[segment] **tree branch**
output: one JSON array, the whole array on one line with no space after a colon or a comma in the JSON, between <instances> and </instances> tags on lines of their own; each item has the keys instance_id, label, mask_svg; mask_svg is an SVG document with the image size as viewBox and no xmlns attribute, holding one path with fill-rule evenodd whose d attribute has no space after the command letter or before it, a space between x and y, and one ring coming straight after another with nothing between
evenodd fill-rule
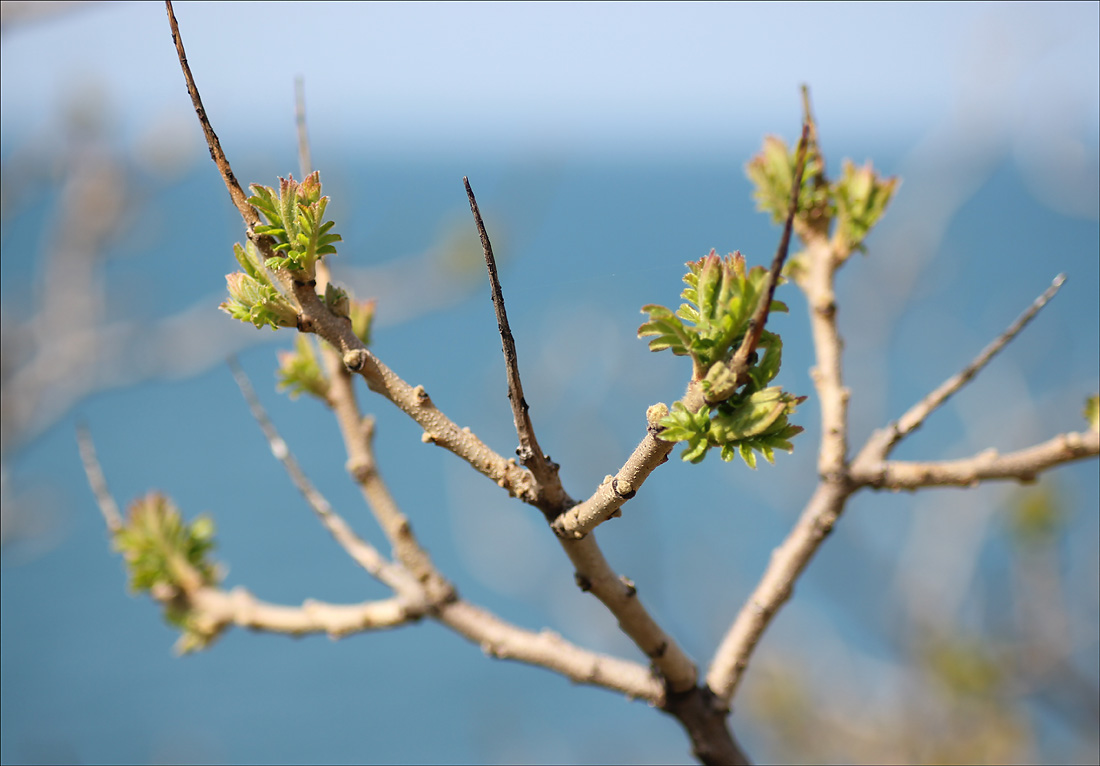
<instances>
[{"instance_id":1,"label":"tree branch","mask_svg":"<svg viewBox=\"0 0 1100 766\"><path fill-rule=\"evenodd\" d=\"M821 481L795 526L780 546L774 550L765 573L719 645L707 674L706 683L727 704L732 700L753 652L763 633L780 608L791 596L795 582L836 522L853 488L848 477L847 454L847 408L849 393L843 384L841 356L842 343L836 324L835 274L843 262L830 244L827 231L807 225L799 231L806 244L807 276L798 283L807 296L816 361L811 375L821 403L822 431L818 465ZM804 89L804 116L803 143L812 137L816 145L816 126L811 113L808 91ZM797 194L800 187L796 185L791 194Z\"/></svg>"},{"instance_id":2,"label":"tree branch","mask_svg":"<svg viewBox=\"0 0 1100 766\"><path fill-rule=\"evenodd\" d=\"M1021 331L1056 294L1065 280L1065 274L1059 274L1048 288L998 337L992 342L960 372L944 381L941 385L909 409L903 416L886 427L875 432L860 452L853 464L860 466L861 472L866 472L866 466L884 460L898 443L922 425L926 418L977 375L992 359L1002 349Z\"/></svg>"},{"instance_id":3,"label":"tree branch","mask_svg":"<svg viewBox=\"0 0 1100 766\"><path fill-rule=\"evenodd\" d=\"M796 155L796 161L788 212L781 238L771 265L765 289L749 322L749 328L738 350L731 361L730 368L740 381L749 365L749 358L755 350L765 326L782 268L788 256L791 236L795 218L798 212L799 199L806 162L811 128L811 119L807 110Z\"/></svg>"},{"instance_id":4,"label":"tree branch","mask_svg":"<svg viewBox=\"0 0 1100 766\"><path fill-rule=\"evenodd\" d=\"M357 403L351 376L334 350L325 345L321 349L329 381L328 403L336 416L348 457L347 470L359 487L368 506L390 543L395 557L413 576L425 591L430 604L437 605L454 600L457 596L455 588L435 567L428 552L420 545L407 518L390 493L378 470L373 447L374 423L373 418L362 416Z\"/></svg>"},{"instance_id":5,"label":"tree branch","mask_svg":"<svg viewBox=\"0 0 1100 766\"><path fill-rule=\"evenodd\" d=\"M573 682L598 686L625 694L631 698L644 700L654 705L660 705L664 698L664 686L648 667L636 663L582 649L570 643L551 631L534 632L518 628L465 601L458 601L443 606L436 617L439 621L480 646L487 655L494 658L515 660L542 667L565 676Z\"/></svg>"},{"instance_id":6,"label":"tree branch","mask_svg":"<svg viewBox=\"0 0 1100 766\"><path fill-rule=\"evenodd\" d=\"M536 492L542 497L548 521L552 521L562 509L574 505L574 501L564 491L558 473L559 466L550 460L538 444L529 412L529 407L524 397L518 364L518 354L507 316L502 291L492 247L468 178L464 176L463 181L482 245L491 288L491 294L502 342L509 398L519 442L517 453L522 464L531 471L537 483Z\"/></svg>"},{"instance_id":7,"label":"tree branch","mask_svg":"<svg viewBox=\"0 0 1100 766\"><path fill-rule=\"evenodd\" d=\"M306 178L312 171L311 155L307 127L305 101L305 92L304 79L300 76L295 79L295 104L296 122L299 150L299 162L301 178Z\"/></svg>"},{"instance_id":8,"label":"tree branch","mask_svg":"<svg viewBox=\"0 0 1100 766\"><path fill-rule=\"evenodd\" d=\"M297 608L260 601L241 586L228 591L204 586L186 596L192 611L192 617L204 634L213 636L231 625L266 632L288 634L294 636L323 633L334 639L365 631L395 628L417 620L421 617L423 611L401 597L353 604L332 604L309 599Z\"/></svg>"},{"instance_id":9,"label":"tree branch","mask_svg":"<svg viewBox=\"0 0 1100 766\"><path fill-rule=\"evenodd\" d=\"M347 319L333 315L323 304L315 291L315 284L292 280L283 269L276 273L285 288L292 293L299 307L299 330L319 335L340 352L345 365L362 376L370 388L386 397L425 429L423 441L444 446L514 495L537 507L547 504L535 489L534 477L529 471L517 465L514 459L506 460L487 446L468 429L460 428L435 407L422 387L412 388L374 356L354 334ZM246 225L249 238L259 249L265 261L274 255L269 238L255 235L254 227L259 221L258 214L247 202L211 127L189 68L170 0L166 0L173 37L192 101L205 134L213 158Z\"/></svg>"},{"instance_id":10,"label":"tree branch","mask_svg":"<svg viewBox=\"0 0 1100 766\"><path fill-rule=\"evenodd\" d=\"M658 422L667 410L661 407L651 407L647 413L647 433L614 477L608 476L590 497L562 513L552 522L551 527L558 536L564 539L582 539L602 523L621 514L621 506L633 497L651 473L660 465L666 462L676 444L659 439L661 428ZM704 404L698 392L692 391L684 399L697 401L699 407Z\"/></svg>"},{"instance_id":11,"label":"tree branch","mask_svg":"<svg viewBox=\"0 0 1100 766\"><path fill-rule=\"evenodd\" d=\"M766 628L784 603L791 597L795 583L820 545L831 531L842 510L851 490L836 483L822 481L819 485L795 526L780 546L773 551L763 577L738 615L716 651L706 677L706 684L719 698L729 704L742 679L752 653Z\"/></svg>"},{"instance_id":12,"label":"tree branch","mask_svg":"<svg viewBox=\"0 0 1100 766\"><path fill-rule=\"evenodd\" d=\"M638 598L635 584L627 578L618 576L607 561L592 536L579 540L560 539L560 543L574 565L577 584L582 590L590 592L600 600L616 618L622 630L650 660L672 692L683 692L695 685L697 677L695 665L682 649L657 623Z\"/></svg>"},{"instance_id":13,"label":"tree branch","mask_svg":"<svg viewBox=\"0 0 1100 766\"><path fill-rule=\"evenodd\" d=\"M250 233L255 225L260 223L259 213L247 202L247 196L237 181L229 163L204 109L200 95L189 67L171 0L165 0L173 40L185 79L187 88L211 153L211 158L217 166L232 200L245 222Z\"/></svg>"},{"instance_id":14,"label":"tree branch","mask_svg":"<svg viewBox=\"0 0 1100 766\"><path fill-rule=\"evenodd\" d=\"M91 488L109 531L112 535L120 530L124 524L122 514L113 496L110 492L101 466L98 460L91 434L85 425L81 424L77 426L77 436L78 446L85 472Z\"/></svg>"},{"instance_id":15,"label":"tree branch","mask_svg":"<svg viewBox=\"0 0 1100 766\"><path fill-rule=\"evenodd\" d=\"M389 562L370 544L357 535L340 515L333 511L328 501L311 483L268 417L245 374L235 360L230 359L229 364L235 380L248 404L252 414L260 426L270 446L272 454L281 462L291 480L330 534L352 559L370 574L396 591L407 599L418 601L422 598L421 590L404 569Z\"/></svg>"},{"instance_id":16,"label":"tree branch","mask_svg":"<svg viewBox=\"0 0 1100 766\"><path fill-rule=\"evenodd\" d=\"M853 464L851 476L853 482L876 489L913 490L925 487L940 487L951 486L970 487L986 480L1010 479L1025 483L1034 481L1040 473L1066 463L1100 454L1100 433L1091 430L1084 432L1071 432L1058 435L1043 443L1002 455L992 448L971 457L948 461L911 462L907 461L886 461L875 464L859 462Z\"/></svg>"}]
</instances>

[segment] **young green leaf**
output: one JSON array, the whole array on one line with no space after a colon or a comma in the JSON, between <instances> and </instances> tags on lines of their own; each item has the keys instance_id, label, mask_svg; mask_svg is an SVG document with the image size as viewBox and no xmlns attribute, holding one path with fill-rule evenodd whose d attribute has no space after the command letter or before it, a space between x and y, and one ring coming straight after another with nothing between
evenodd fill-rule
<instances>
[{"instance_id":1,"label":"young green leaf","mask_svg":"<svg viewBox=\"0 0 1100 766\"><path fill-rule=\"evenodd\" d=\"M303 393L307 393L327 402L329 387L329 381L323 372L316 352L315 343L303 333L297 335L295 352L283 351L278 353L279 364L277 389L281 391L286 389L292 399Z\"/></svg>"},{"instance_id":2,"label":"young green leaf","mask_svg":"<svg viewBox=\"0 0 1100 766\"><path fill-rule=\"evenodd\" d=\"M313 279L316 259L337 252L334 243L343 239L337 234L330 233L335 223L323 220L329 199L321 195L319 172L315 171L299 184L292 176L279 179L279 191L255 184L250 187L254 194L248 200L269 222L256 227L257 233L271 237L275 242L273 249L281 255L269 259L265 265L272 269L286 269L297 273L302 277Z\"/></svg>"},{"instance_id":3,"label":"young green leaf","mask_svg":"<svg viewBox=\"0 0 1100 766\"><path fill-rule=\"evenodd\" d=\"M693 378L698 381L706 377L716 363L729 361L746 332L748 323L766 284L768 273L761 265L746 271L744 257L738 252L722 258L713 250L699 261L687 263L688 273L682 278L686 286L681 295L685 302L674 315L667 307L651 304L641 309L651 317L637 329L639 337L653 337L649 345L653 352L669 348L677 355L690 355L693 359ZM773 299L770 310L786 312L787 306L781 302Z\"/></svg>"},{"instance_id":4,"label":"young green leaf","mask_svg":"<svg viewBox=\"0 0 1100 766\"><path fill-rule=\"evenodd\" d=\"M152 493L132 504L128 510L125 524L114 534L114 545L123 555L129 569L132 589L136 591L150 590L162 584L179 590L196 585L213 585L218 579L216 564L207 556L214 548L214 526L211 519L201 516L189 525L183 521L178 510L168 497L158 493ZM198 575L199 583L187 582L187 578Z\"/></svg>"},{"instance_id":5,"label":"young green leaf","mask_svg":"<svg viewBox=\"0 0 1100 766\"><path fill-rule=\"evenodd\" d=\"M376 301L373 299L365 301L352 301L350 305L350 317L354 334L362 341L364 345L369 346L371 341L371 333L374 316Z\"/></svg>"},{"instance_id":6,"label":"young green leaf","mask_svg":"<svg viewBox=\"0 0 1100 766\"><path fill-rule=\"evenodd\" d=\"M774 223L783 223L787 218L797 161L797 148L789 148L784 140L775 136L767 136L762 149L746 166L746 173L755 188L754 194L759 210L769 213ZM808 148L796 214L796 229L800 235L809 230L827 233L833 214L828 185L824 177L824 164L816 143L812 141Z\"/></svg>"},{"instance_id":7,"label":"young green leaf","mask_svg":"<svg viewBox=\"0 0 1100 766\"><path fill-rule=\"evenodd\" d=\"M837 226L834 236L840 248L842 258L855 251L864 251L863 242L867 235L884 213L900 182L898 178L885 178L875 173L870 163L857 169L850 160L844 160L842 176L833 186L833 197L835 201Z\"/></svg>"},{"instance_id":8,"label":"young green leaf","mask_svg":"<svg viewBox=\"0 0 1100 766\"><path fill-rule=\"evenodd\" d=\"M288 299L266 280L266 274L261 274L259 279L242 272L236 272L226 276L227 286L231 299L220 304L219 308L238 320L251 323L258 328L269 326L274 330L280 327L296 327L298 312Z\"/></svg>"}]
</instances>

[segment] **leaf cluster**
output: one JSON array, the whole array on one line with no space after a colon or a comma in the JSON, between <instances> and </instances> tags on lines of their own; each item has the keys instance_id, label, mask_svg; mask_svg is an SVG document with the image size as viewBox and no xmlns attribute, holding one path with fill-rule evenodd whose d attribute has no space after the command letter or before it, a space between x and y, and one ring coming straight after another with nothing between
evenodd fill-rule
<instances>
[{"instance_id":1,"label":"leaf cluster","mask_svg":"<svg viewBox=\"0 0 1100 766\"><path fill-rule=\"evenodd\" d=\"M195 619L184 595L198 587L216 585L220 577L219 568L210 555L215 546L213 519L203 514L186 523L171 500L163 494L153 492L134 502L128 510L125 523L114 535L114 546L124 556L130 576L130 589L135 592L148 591L164 605L166 621L183 631L178 647L183 652L204 648L218 633L215 627L202 625Z\"/></svg>"},{"instance_id":2,"label":"leaf cluster","mask_svg":"<svg viewBox=\"0 0 1100 766\"><path fill-rule=\"evenodd\" d=\"M722 460L729 462L739 455L750 468L756 468L756 452L761 453L769 463L774 463L774 450L780 449L790 452L794 449L790 439L802 431L802 427L790 423L788 418L806 397L796 397L777 386L758 390L746 390L718 404L692 412L681 402L675 402L669 414L659 422L662 427L661 438L667 441L686 441L682 459L694 463L702 462L711 447L720 448Z\"/></svg>"},{"instance_id":3,"label":"leaf cluster","mask_svg":"<svg viewBox=\"0 0 1100 766\"><path fill-rule=\"evenodd\" d=\"M243 249L239 244L234 244L234 254L243 271L227 275L226 279L230 300L220 303L220 308L234 318L251 323L258 328L269 326L274 330L280 327L297 327L298 310L289 298L283 294L273 282L271 274L260 261L258 253L252 242L247 242Z\"/></svg>"},{"instance_id":4,"label":"leaf cluster","mask_svg":"<svg viewBox=\"0 0 1100 766\"><path fill-rule=\"evenodd\" d=\"M858 168L849 160L844 161L840 179L830 183L824 173L824 164L815 141L810 141L795 220L795 228L804 241L814 235L827 236L832 227L833 247L842 260L855 251L863 252L865 238L885 212L900 182L897 177L885 177L875 172L871 162ZM796 147L789 147L780 137L770 136L765 139L762 150L746 165L746 173L755 186L754 196L760 210L769 213L774 222L782 223L787 216L796 164ZM791 261L792 271L797 271L798 258Z\"/></svg>"},{"instance_id":5,"label":"leaf cluster","mask_svg":"<svg viewBox=\"0 0 1100 766\"><path fill-rule=\"evenodd\" d=\"M280 177L278 194L273 188L255 184L249 186L254 195L247 200L268 220L268 225L258 225L255 230L257 234L268 236L275 240L274 250L283 255L268 259L266 266L271 269L286 269L313 278L315 262L322 256L337 253L333 243L343 240L339 235L330 232L335 222L323 220L329 198L321 195L320 171L314 171L300 183L295 181L292 175L285 179Z\"/></svg>"},{"instance_id":6,"label":"leaf cluster","mask_svg":"<svg viewBox=\"0 0 1100 766\"><path fill-rule=\"evenodd\" d=\"M700 384L706 404L695 412L679 401L659 422L662 440L687 442L682 458L691 462L700 462L712 446L720 449L723 460L729 461L739 455L751 468L756 466L756 451L774 463L774 449L792 450L790 439L803 429L787 422L802 399L769 385L780 370L782 345L779 335L763 330L744 376L737 376L731 368L731 362L749 329L750 320L767 288L768 271L760 266L746 269L744 258L739 252L720 258L714 250L698 261L688 263L681 296L685 302L675 313L663 306L649 304L641 309L651 317L638 328L639 337L652 337L648 345L653 352L669 348L675 355L690 356L693 362L693 382ZM788 311L785 303L772 299L770 311Z\"/></svg>"},{"instance_id":7,"label":"leaf cluster","mask_svg":"<svg viewBox=\"0 0 1100 766\"><path fill-rule=\"evenodd\" d=\"M691 356L693 361L693 380L703 380L715 364L723 364L730 359L744 337L751 317L767 285L768 271L760 265L746 271L744 257L738 252L720 258L713 248L708 255L697 261L687 263L688 273L682 278L686 286L680 297L685 301L675 313L663 306L651 304L641 308L650 318L638 328L638 337L654 336L649 345L651 352L669 348L677 356ZM786 312L789 308L783 303L773 299L769 311Z\"/></svg>"},{"instance_id":8,"label":"leaf cluster","mask_svg":"<svg viewBox=\"0 0 1100 766\"><path fill-rule=\"evenodd\" d=\"M169 498L155 491L136 501L129 507L125 523L114 535L114 547L122 553L129 569L131 589L136 592L149 591L165 586L177 589L213 584L217 581L217 565L207 557L215 546L213 520L203 514L190 523L184 522L178 510ZM196 575L200 582L192 581Z\"/></svg>"},{"instance_id":9,"label":"leaf cluster","mask_svg":"<svg viewBox=\"0 0 1100 766\"><path fill-rule=\"evenodd\" d=\"M309 337L303 334L298 334L294 351L278 351L279 363L277 389L281 391L287 391L293 400L303 393L307 393L324 401L328 400L329 381L322 369L318 356L315 342Z\"/></svg>"}]
</instances>

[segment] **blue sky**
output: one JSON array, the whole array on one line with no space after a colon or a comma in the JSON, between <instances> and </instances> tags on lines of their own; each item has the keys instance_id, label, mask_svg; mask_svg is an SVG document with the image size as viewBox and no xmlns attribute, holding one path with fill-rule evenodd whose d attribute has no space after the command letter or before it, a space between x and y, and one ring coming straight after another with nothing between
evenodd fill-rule
<instances>
[{"instance_id":1,"label":"blue sky","mask_svg":"<svg viewBox=\"0 0 1100 766\"><path fill-rule=\"evenodd\" d=\"M252 137L282 137L290 128L286 117L295 75L305 77L315 136L371 152L471 144L484 146L551 145L596 151L706 151L735 137L754 136L797 119L797 86L810 82L822 122L839 131L884 140L887 135L919 136L951 109L970 78L982 80L991 108L1007 107L1016 121L1032 110L1048 111L1060 94L1072 94L1086 135L1098 133L1098 6L1094 3L991 4L561 3L307 3L183 3L176 9L195 73L208 107L231 132L246 129ZM139 130L150 121L187 110L177 93L163 87L178 72L160 3L98 5L18 30L4 38L1 81L4 130L44 125L51 111L73 87L107 82L125 131Z\"/></svg>"}]
</instances>

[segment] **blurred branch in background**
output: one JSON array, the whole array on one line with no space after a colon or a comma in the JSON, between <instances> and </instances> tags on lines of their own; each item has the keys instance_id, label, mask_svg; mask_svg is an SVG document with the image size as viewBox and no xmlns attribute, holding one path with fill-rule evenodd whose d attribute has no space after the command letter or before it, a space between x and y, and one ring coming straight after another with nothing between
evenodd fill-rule
<instances>
[{"instance_id":1,"label":"blurred branch in background","mask_svg":"<svg viewBox=\"0 0 1100 766\"><path fill-rule=\"evenodd\" d=\"M165 216L154 207L159 193L181 182L199 156L194 136L169 127L134 145L121 145L109 92L97 82L84 82L70 91L57 117L57 129L44 131L5 154L0 179L0 210L6 263L0 360L0 459L3 475L2 544L37 534L41 520L28 516L20 497L34 489L19 487L8 466L11 458L92 393L151 380L194 376L247 347L273 341L273 335L226 322L216 307L220 299L215 292L176 312L160 315L135 289L125 258L181 257L168 248L170 233L149 223ZM388 312L383 324L392 324L454 304L477 284L480 254L475 236L461 236L457 223L424 252L375 266L350 270L349 283L368 282L384 296ZM23 16L4 3L5 13L18 20L39 16ZM21 233L18 257L12 244L17 228ZM414 283L405 278L410 271L424 276ZM29 253L22 250L26 239L36 242ZM74 11L86 6L76 2L66 7ZM39 227L34 237L24 236L31 227Z\"/></svg>"}]
</instances>

